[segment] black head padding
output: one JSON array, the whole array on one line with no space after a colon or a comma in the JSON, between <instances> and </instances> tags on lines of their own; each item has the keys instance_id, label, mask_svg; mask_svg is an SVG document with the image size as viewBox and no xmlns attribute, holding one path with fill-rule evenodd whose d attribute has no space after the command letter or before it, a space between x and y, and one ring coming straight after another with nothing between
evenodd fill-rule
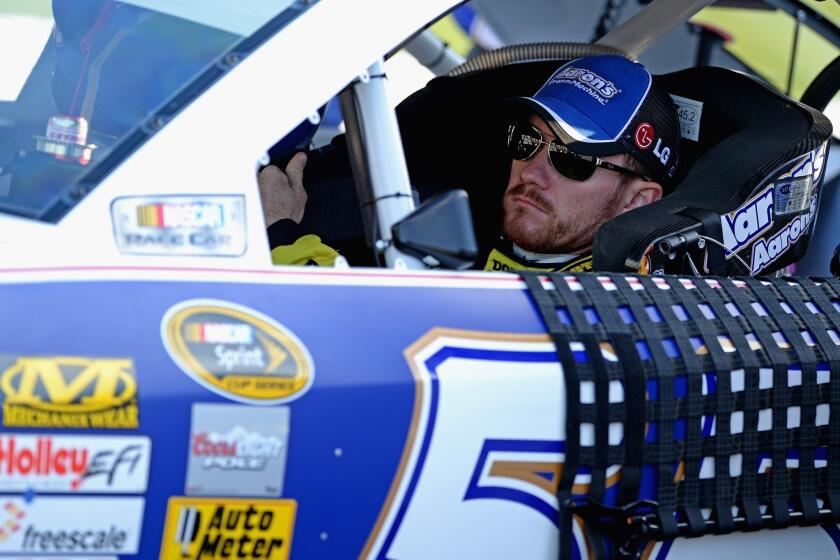
<instances>
[{"instance_id":1,"label":"black head padding","mask_svg":"<svg viewBox=\"0 0 840 560\"><path fill-rule=\"evenodd\" d=\"M749 76L723 68L701 67L659 76L662 85L677 99L684 122L681 157L688 159L682 167L685 174L675 191L657 202L620 215L600 226L593 248L595 270L678 273L693 272L729 275L747 275L771 272L798 260L806 251L816 215L831 124L824 115L777 92Z\"/></svg>"}]
</instances>

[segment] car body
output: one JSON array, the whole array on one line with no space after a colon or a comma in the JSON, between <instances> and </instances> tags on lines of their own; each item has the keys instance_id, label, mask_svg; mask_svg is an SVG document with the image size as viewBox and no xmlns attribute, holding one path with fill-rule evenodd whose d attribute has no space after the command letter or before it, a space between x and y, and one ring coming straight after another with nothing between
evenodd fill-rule
<instances>
[{"instance_id":1,"label":"car body","mask_svg":"<svg viewBox=\"0 0 840 560\"><path fill-rule=\"evenodd\" d=\"M426 269L420 259L385 242L387 267L273 267L255 176L268 148L303 124L320 120L319 109L349 84L358 87L360 117L380 134L362 137L375 187L410 192L394 113L377 82L383 58L458 4L454 0L253 3L235 9L217 1L175 2L140 0L118 4L224 33L207 62L197 62L182 81L104 145L55 164L73 166L68 180L42 183L49 194L27 205L4 201L0 224L1 395L0 466L5 535L0 531L0 555L106 555L130 558L340 558L353 556L383 558L558 557L559 498L556 494L565 454L566 383L555 345L525 280L516 274ZM834 557L840 553L840 533L830 525L647 543L641 553L650 558L739 557L745 555ZM390 240L390 227L412 212L411 196L378 210L380 239ZM679 10L659 3L662 36L704 2L684 2ZM81 146L79 121L53 121L54 143ZM572 557L594 557L587 527L574 524ZM3 175L20 174L25 157L16 147L3 153ZM621 46L643 50L647 39L630 27ZM0 135L17 129L15 108L4 108ZM127 57L119 70L129 76L144 64ZM116 83L113 108L126 103ZM134 75L132 85L151 77Z\"/></svg>"}]
</instances>

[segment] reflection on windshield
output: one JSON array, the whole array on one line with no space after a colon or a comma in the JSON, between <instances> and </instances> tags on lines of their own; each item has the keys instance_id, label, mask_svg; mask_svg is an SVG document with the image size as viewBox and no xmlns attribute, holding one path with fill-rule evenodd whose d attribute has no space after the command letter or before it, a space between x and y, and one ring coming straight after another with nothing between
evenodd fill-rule
<instances>
[{"instance_id":1,"label":"reflection on windshield","mask_svg":"<svg viewBox=\"0 0 840 560\"><path fill-rule=\"evenodd\" d=\"M51 17L40 17L28 15L18 15L0 14L0 67L4 76L0 82L0 101L15 101L32 70L52 31L53 25Z\"/></svg>"},{"instance_id":2,"label":"reflection on windshield","mask_svg":"<svg viewBox=\"0 0 840 560\"><path fill-rule=\"evenodd\" d=\"M250 0L243 2L233 2L229 0L180 0L176 2L169 0L122 0L126 3L196 22L206 26L213 27L240 35L247 36L255 32L271 18L292 4L294 0Z\"/></svg>"},{"instance_id":3,"label":"reflection on windshield","mask_svg":"<svg viewBox=\"0 0 840 560\"><path fill-rule=\"evenodd\" d=\"M0 98L0 211L46 219L44 214L87 169L108 154L111 149L248 33L252 33L289 5L289 1L247 0L233 4L219 0L182 0L178 2L155 0L11 0L0 3L0 46L6 56L0 60L2 90Z\"/></svg>"}]
</instances>

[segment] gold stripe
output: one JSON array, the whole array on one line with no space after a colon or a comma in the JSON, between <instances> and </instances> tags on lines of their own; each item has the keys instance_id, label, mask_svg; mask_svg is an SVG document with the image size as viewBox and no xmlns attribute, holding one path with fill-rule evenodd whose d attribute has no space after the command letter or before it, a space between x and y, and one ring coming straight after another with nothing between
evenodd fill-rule
<instances>
[{"instance_id":1,"label":"gold stripe","mask_svg":"<svg viewBox=\"0 0 840 560\"><path fill-rule=\"evenodd\" d=\"M497 461L492 464L489 474L493 476L505 477L523 481L534 485L554 495L556 493L562 471L562 463L552 462L531 462L509 461ZM548 480L536 474L538 472L552 472L552 480Z\"/></svg>"},{"instance_id":2,"label":"gold stripe","mask_svg":"<svg viewBox=\"0 0 840 560\"><path fill-rule=\"evenodd\" d=\"M190 342L196 343L203 342L201 332L201 324L197 323L189 323L184 326L185 338Z\"/></svg>"},{"instance_id":3,"label":"gold stripe","mask_svg":"<svg viewBox=\"0 0 840 560\"><path fill-rule=\"evenodd\" d=\"M578 526L586 548L587 554L587 559L592 560L596 558L596 557L587 526L585 524L581 518L576 515L573 515L573 520Z\"/></svg>"},{"instance_id":4,"label":"gold stripe","mask_svg":"<svg viewBox=\"0 0 840 560\"><path fill-rule=\"evenodd\" d=\"M679 483L684 479L685 475L685 461L681 460L679 463L675 473L673 483Z\"/></svg>"}]
</instances>

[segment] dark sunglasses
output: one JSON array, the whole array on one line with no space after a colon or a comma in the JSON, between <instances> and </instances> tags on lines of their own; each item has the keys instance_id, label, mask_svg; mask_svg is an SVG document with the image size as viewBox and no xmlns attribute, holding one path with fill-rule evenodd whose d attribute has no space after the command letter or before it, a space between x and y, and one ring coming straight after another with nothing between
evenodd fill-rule
<instances>
[{"instance_id":1,"label":"dark sunglasses","mask_svg":"<svg viewBox=\"0 0 840 560\"><path fill-rule=\"evenodd\" d=\"M554 169L563 176L574 181L585 181L593 175L598 167L641 178L647 181L652 179L632 170L604 161L597 157L576 154L556 139L546 142L541 132L529 122L517 122L510 125L508 130L507 147L512 158L521 161L527 160L535 156L540 150L543 145L547 145L549 161Z\"/></svg>"}]
</instances>

